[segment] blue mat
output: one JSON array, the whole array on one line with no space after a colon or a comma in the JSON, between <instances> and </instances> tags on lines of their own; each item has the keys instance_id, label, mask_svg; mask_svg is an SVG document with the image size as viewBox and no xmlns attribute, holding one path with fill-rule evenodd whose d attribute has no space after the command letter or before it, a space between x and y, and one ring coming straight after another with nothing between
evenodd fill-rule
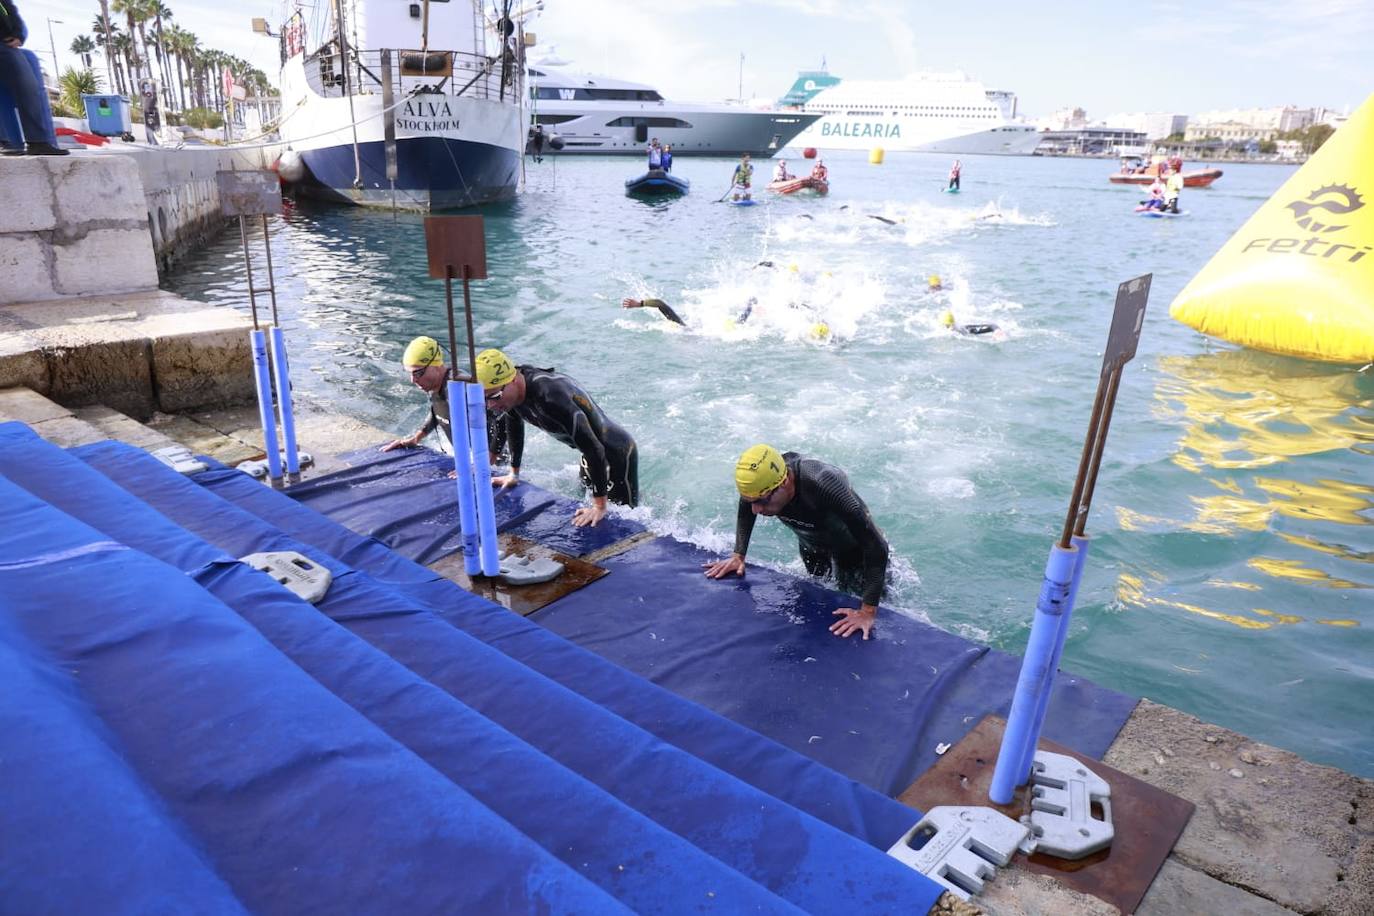
<instances>
[{"instance_id":1,"label":"blue mat","mask_svg":"<svg viewBox=\"0 0 1374 916\"><path fill-rule=\"evenodd\" d=\"M435 912L624 911L617 903L396 743L289 661L241 618L180 572L110 539L0 478L0 500L7 523L0 531L0 603L27 640L72 674L83 701L111 736L112 750L157 794L247 909L257 912ZM71 911L67 872L6 874L5 895L40 901L42 911ZM46 829L24 837L8 833L12 817L43 799L12 794L8 781L2 788L6 847L43 841L75 829L42 809L28 819L44 819ZM125 900L207 884L193 867L187 873L123 874L153 883L118 891L107 911ZM84 778L118 783L123 774L98 755L85 762ZM98 853L116 860L139 842L128 833ZM6 734L6 743L46 741L42 729ZM481 880L455 880L455 862L468 874ZM209 889L211 903L226 897Z\"/></svg>"},{"instance_id":2,"label":"blue mat","mask_svg":"<svg viewBox=\"0 0 1374 916\"><path fill-rule=\"evenodd\" d=\"M828 633L833 610L853 600L812 582L753 566L745 579L715 583L701 576L700 563L716 558L669 538L659 538L603 563L613 573L537 612L532 619L613 662L892 797L901 792L935 761L938 743L955 743L986 714L1006 715L1021 660L882 609L877 641L839 640ZM420 499L409 477L393 483L371 452L352 456L361 465L319 480L320 491L292 488L289 495L337 520L405 518L407 527L423 531L435 518L452 516L452 496L428 489ZM1056 682L1044 735L1095 758L1102 757L1138 701L1063 672ZM560 514L547 511L523 521L524 531L560 531ZM441 474L439 460L412 453L406 465L412 475ZM522 517L542 502L538 489L522 483ZM409 535L394 547L415 560L417 548L433 542ZM607 615L618 612L614 627L607 625Z\"/></svg>"},{"instance_id":3,"label":"blue mat","mask_svg":"<svg viewBox=\"0 0 1374 916\"><path fill-rule=\"evenodd\" d=\"M291 535L404 592L441 613L445 620L675 746L685 750L744 781L876 847L886 849L912 825L912 810L756 733L658 687L531 622L461 590L447 580L392 551L374 539L363 537L232 470L220 469L197 475L192 480ZM144 479L149 459L137 450L114 442L74 449L79 456L134 488L152 504L173 512L182 499ZM208 518L209 525L231 533L235 524Z\"/></svg>"},{"instance_id":4,"label":"blue mat","mask_svg":"<svg viewBox=\"0 0 1374 916\"><path fill-rule=\"evenodd\" d=\"M370 448L341 456L355 466L291 487L292 497L358 533L375 538L418 563L427 564L461 549L455 482L446 476L453 466L451 457L420 448L381 453ZM580 503L522 482L496 497L494 503L498 532L510 532L574 557L605 547L645 530L638 522L611 513L597 527L572 527L571 516Z\"/></svg>"},{"instance_id":5,"label":"blue mat","mask_svg":"<svg viewBox=\"0 0 1374 916\"><path fill-rule=\"evenodd\" d=\"M956 742L986 714L1007 715L1021 658L989 649L883 608L871 640L837 638L828 632L835 608L855 605L854 599L800 578L752 565L743 579L707 580L700 566L716 556L669 538L657 538L603 563L611 574L539 610L532 619L572 641L888 795L898 795L937 760L936 745ZM1105 753L1138 701L1063 672L1056 681L1044 736L1098 759ZM607 625L608 609L629 606L635 596L651 596L611 625Z\"/></svg>"},{"instance_id":6,"label":"blue mat","mask_svg":"<svg viewBox=\"0 0 1374 916\"><path fill-rule=\"evenodd\" d=\"M938 889L882 854L708 768L568 692L550 684L361 575L345 571L318 609L417 672L692 843L796 904L813 911L847 912L856 905L867 911L909 906ZM461 768L453 756L496 739L482 737L481 722L454 728L455 715L421 690L386 681L397 678L317 627L284 627L280 609L242 611L330 689L340 693L447 775ZM566 852L604 880L596 859L625 837L624 819L587 801L569 787L502 744L486 749L501 759L465 761L469 789L553 850L575 837ZM79 449L81 456L114 475L124 487L163 504L177 521L212 537L235 553L294 547L277 531L167 470L148 456L113 442ZM88 498L98 488L83 484L82 511L101 515L106 526L122 526L129 537L149 539L156 524L117 500ZM691 900L689 887L706 885L705 865L696 866L690 855L660 875L659 894L673 893L675 906ZM662 910L666 903L652 898L652 887L634 887L636 859L631 856L609 890L639 908ZM747 909L758 892L715 878L716 898ZM649 859L671 854L671 843L661 839L642 854ZM392 709L375 697L406 696L404 712ZM228 472L254 491L282 499L239 473ZM790 842L760 847L760 836L789 836ZM493 766L512 771L506 781L482 773ZM604 838L569 834L578 828L605 832ZM520 785L527 780L551 782L542 791ZM81 475L62 469L67 485ZM547 824L550 817L571 819L574 823ZM447 739L426 733L452 728ZM901 808L908 827L915 813ZM842 895L832 890L853 881ZM779 749L770 756L791 757Z\"/></svg>"}]
</instances>

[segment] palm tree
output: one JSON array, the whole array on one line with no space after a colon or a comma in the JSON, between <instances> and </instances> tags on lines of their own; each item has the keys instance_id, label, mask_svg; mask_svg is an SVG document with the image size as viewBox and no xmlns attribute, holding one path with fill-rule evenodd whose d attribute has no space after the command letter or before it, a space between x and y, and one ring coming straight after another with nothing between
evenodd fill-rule
<instances>
[{"instance_id":1,"label":"palm tree","mask_svg":"<svg viewBox=\"0 0 1374 916\"><path fill-rule=\"evenodd\" d=\"M70 51L80 57L85 68L88 70L92 67L91 54L96 50L96 45L92 39L86 35L78 35L72 42L70 46Z\"/></svg>"},{"instance_id":2,"label":"palm tree","mask_svg":"<svg viewBox=\"0 0 1374 916\"><path fill-rule=\"evenodd\" d=\"M146 0L145 9L153 18L157 46L160 57L159 64L162 76L164 95L164 103L170 110L173 106L167 62L165 40L163 30L163 19L171 20L173 14L172 10L159 0Z\"/></svg>"},{"instance_id":3,"label":"palm tree","mask_svg":"<svg viewBox=\"0 0 1374 916\"><path fill-rule=\"evenodd\" d=\"M178 86L178 93L182 111L187 108L186 84L190 77L189 53L195 49L197 41L195 36L179 26L175 25L167 30L165 37L168 51L174 60ZM187 73L183 77L183 65Z\"/></svg>"},{"instance_id":4,"label":"palm tree","mask_svg":"<svg viewBox=\"0 0 1374 916\"><path fill-rule=\"evenodd\" d=\"M113 34L112 40L115 52L122 57L125 77L125 84L124 93L132 97L136 94L135 77L136 69L136 42L130 34L124 33Z\"/></svg>"},{"instance_id":5,"label":"palm tree","mask_svg":"<svg viewBox=\"0 0 1374 916\"><path fill-rule=\"evenodd\" d=\"M79 70L68 67L59 78L60 100L63 107L73 112L84 112L83 95L98 94L101 88L99 76L90 68Z\"/></svg>"},{"instance_id":6,"label":"palm tree","mask_svg":"<svg viewBox=\"0 0 1374 916\"><path fill-rule=\"evenodd\" d=\"M126 37L130 37L134 35L138 27L136 16L140 14L143 0L113 0L111 7L116 14L125 15L127 28ZM132 85L142 74L141 60L138 55L137 44L131 40L131 45L127 54L130 66L130 91L138 87Z\"/></svg>"},{"instance_id":7,"label":"palm tree","mask_svg":"<svg viewBox=\"0 0 1374 916\"><path fill-rule=\"evenodd\" d=\"M118 26L108 18L108 0L102 0L102 14L95 17L92 24L92 31L94 35L94 41L101 49L106 59L107 72L113 88L121 94L126 92L123 73L113 47L114 37L119 34Z\"/></svg>"}]
</instances>

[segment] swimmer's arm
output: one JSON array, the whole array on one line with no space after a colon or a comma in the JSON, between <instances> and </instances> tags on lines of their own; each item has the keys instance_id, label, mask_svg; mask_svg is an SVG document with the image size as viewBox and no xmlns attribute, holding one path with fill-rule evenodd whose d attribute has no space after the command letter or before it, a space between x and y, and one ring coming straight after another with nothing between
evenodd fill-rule
<instances>
[{"instance_id":1,"label":"swimmer's arm","mask_svg":"<svg viewBox=\"0 0 1374 916\"><path fill-rule=\"evenodd\" d=\"M889 558L889 548L883 536L872 519L871 514L848 482L837 475L823 474L818 477L819 490L828 508L839 518L863 550L864 587L861 599L864 608L871 608L874 614L881 600Z\"/></svg>"},{"instance_id":2,"label":"swimmer's arm","mask_svg":"<svg viewBox=\"0 0 1374 916\"><path fill-rule=\"evenodd\" d=\"M742 499L738 502L735 547L731 556L725 559L704 564L706 576L710 578L722 578L731 574L743 576L745 571L745 559L751 534L755 521L755 516L749 504Z\"/></svg>"},{"instance_id":3,"label":"swimmer's arm","mask_svg":"<svg viewBox=\"0 0 1374 916\"><path fill-rule=\"evenodd\" d=\"M599 507L604 508L605 500L609 490L609 483L604 445L596 435L585 413L573 405L573 422L571 437L584 458L588 474L592 484L592 493L593 499Z\"/></svg>"},{"instance_id":4,"label":"swimmer's arm","mask_svg":"<svg viewBox=\"0 0 1374 916\"><path fill-rule=\"evenodd\" d=\"M622 300L622 307L628 309L643 307L656 308L666 319L679 325L685 326L685 322L664 300L653 298L648 298L640 300L628 297Z\"/></svg>"},{"instance_id":5,"label":"swimmer's arm","mask_svg":"<svg viewBox=\"0 0 1374 916\"><path fill-rule=\"evenodd\" d=\"M522 463L525 435L525 422L521 417L513 412L506 412L505 417L507 443L510 451L512 475L518 476Z\"/></svg>"},{"instance_id":6,"label":"swimmer's arm","mask_svg":"<svg viewBox=\"0 0 1374 916\"><path fill-rule=\"evenodd\" d=\"M409 437L395 439L382 447L380 451L385 452L400 448L406 448L417 447L424 438L438 426L438 419L431 407L429 418L419 431Z\"/></svg>"}]
</instances>

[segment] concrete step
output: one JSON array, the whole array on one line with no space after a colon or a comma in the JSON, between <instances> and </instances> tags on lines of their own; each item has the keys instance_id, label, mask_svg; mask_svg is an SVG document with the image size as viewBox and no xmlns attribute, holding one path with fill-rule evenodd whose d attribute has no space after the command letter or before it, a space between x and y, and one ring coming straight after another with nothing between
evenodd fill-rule
<instances>
[{"instance_id":1,"label":"concrete step","mask_svg":"<svg viewBox=\"0 0 1374 916\"><path fill-rule=\"evenodd\" d=\"M22 387L0 388L0 421L19 421L27 424L47 440L64 448L105 440L111 437L93 424L74 415L72 411L27 388Z\"/></svg>"}]
</instances>

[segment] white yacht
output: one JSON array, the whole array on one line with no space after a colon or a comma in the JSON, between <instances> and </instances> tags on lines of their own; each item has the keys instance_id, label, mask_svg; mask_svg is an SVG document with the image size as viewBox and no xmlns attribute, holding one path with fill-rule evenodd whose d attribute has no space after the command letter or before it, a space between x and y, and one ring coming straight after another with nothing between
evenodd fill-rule
<instances>
[{"instance_id":1,"label":"white yacht","mask_svg":"<svg viewBox=\"0 0 1374 916\"><path fill-rule=\"evenodd\" d=\"M279 164L280 174L303 191L356 204L430 211L461 207L512 198L518 190L526 128L522 25L504 17L488 18L480 0L395 4L378 0L339 0L334 3L293 6L280 31L283 115L278 132L288 147Z\"/></svg>"},{"instance_id":2,"label":"white yacht","mask_svg":"<svg viewBox=\"0 0 1374 916\"><path fill-rule=\"evenodd\" d=\"M1030 155L1041 140L1036 126L1017 120L1015 93L991 89L959 72L942 73L920 72L896 81L843 81L824 69L801 71L793 85L778 103L782 108L800 113L821 115L821 119L801 132L792 145L822 149L871 149L878 146L888 151L923 151L959 154L989 154Z\"/></svg>"},{"instance_id":3,"label":"white yacht","mask_svg":"<svg viewBox=\"0 0 1374 916\"><path fill-rule=\"evenodd\" d=\"M739 104L698 104L667 101L650 85L538 65L529 68L530 102L535 124L563 140L561 154L579 153L643 155L646 143L654 137L671 146L675 155L710 155L733 156L745 153L764 158L773 156L821 116L771 108L758 109Z\"/></svg>"}]
</instances>

